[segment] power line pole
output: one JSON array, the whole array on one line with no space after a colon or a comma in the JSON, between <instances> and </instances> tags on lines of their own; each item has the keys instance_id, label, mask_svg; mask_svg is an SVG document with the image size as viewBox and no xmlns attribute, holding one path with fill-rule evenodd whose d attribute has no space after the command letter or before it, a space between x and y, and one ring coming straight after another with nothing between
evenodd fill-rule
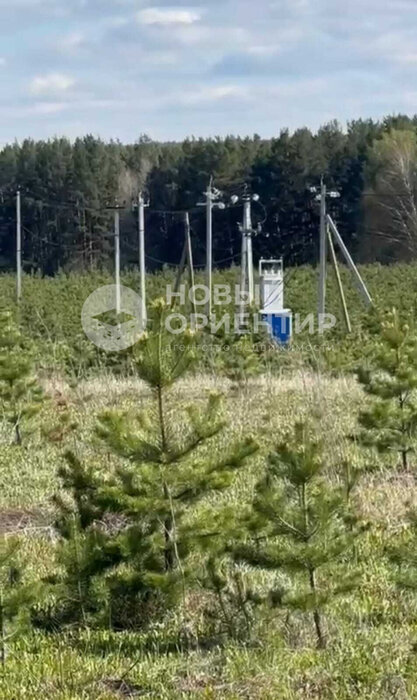
<instances>
[{"instance_id":1,"label":"power line pole","mask_svg":"<svg viewBox=\"0 0 417 700\"><path fill-rule=\"evenodd\" d=\"M114 249L115 271L115 299L116 315L119 316L121 309L121 300L120 277L120 210L125 208L126 204L125 202L120 206L116 200L115 204L108 206L105 208L114 212Z\"/></svg>"},{"instance_id":2,"label":"power line pole","mask_svg":"<svg viewBox=\"0 0 417 700\"><path fill-rule=\"evenodd\" d=\"M22 294L22 262L21 258L22 238L21 215L21 194L19 188L16 193L16 291L17 303L20 303Z\"/></svg>"},{"instance_id":3,"label":"power line pole","mask_svg":"<svg viewBox=\"0 0 417 700\"><path fill-rule=\"evenodd\" d=\"M140 285L140 290L142 313L142 320L143 328L146 328L147 318L146 293L146 278L145 255L145 207L149 205L144 202L143 192L139 192L138 201L138 220L139 252Z\"/></svg>"},{"instance_id":4,"label":"power line pole","mask_svg":"<svg viewBox=\"0 0 417 700\"><path fill-rule=\"evenodd\" d=\"M326 273L327 251L326 220L326 199L327 193L326 186L322 177L321 181L320 202L320 245L319 268L319 279L318 302L318 310L319 318L323 316L325 312L326 290Z\"/></svg>"},{"instance_id":5,"label":"power line pole","mask_svg":"<svg viewBox=\"0 0 417 700\"><path fill-rule=\"evenodd\" d=\"M207 188L206 195L206 286L208 290L207 314L210 318L212 310L212 249L213 217L213 211L212 178L210 178L210 182Z\"/></svg>"},{"instance_id":6,"label":"power line pole","mask_svg":"<svg viewBox=\"0 0 417 700\"><path fill-rule=\"evenodd\" d=\"M248 283L248 291L249 303L252 304L254 300L254 287L253 264L252 234L251 204L251 197L247 196L244 200L244 210L243 233L246 238L246 260Z\"/></svg>"},{"instance_id":7,"label":"power line pole","mask_svg":"<svg viewBox=\"0 0 417 700\"><path fill-rule=\"evenodd\" d=\"M241 295L240 302L240 311L241 323L243 323L243 317L244 313L245 305L244 295L246 294L247 286L247 239L245 226L246 220L246 205L244 211L244 220L242 228L241 260L241 271L240 294Z\"/></svg>"},{"instance_id":8,"label":"power line pole","mask_svg":"<svg viewBox=\"0 0 417 700\"><path fill-rule=\"evenodd\" d=\"M318 314L320 318L325 312L326 300L327 244L327 197L335 199L340 197L340 193L336 190L328 191L322 176L320 187L320 192L317 194L317 187L313 186L308 188L311 194L315 195L315 201L320 202L320 227L319 268L318 301Z\"/></svg>"},{"instance_id":9,"label":"power line pole","mask_svg":"<svg viewBox=\"0 0 417 700\"><path fill-rule=\"evenodd\" d=\"M120 286L120 216L119 209L114 209L114 226L115 248L115 274L116 296L116 314L118 318L121 309Z\"/></svg>"},{"instance_id":10,"label":"power line pole","mask_svg":"<svg viewBox=\"0 0 417 700\"><path fill-rule=\"evenodd\" d=\"M253 260L252 237L253 230L252 225L252 217L251 208L252 202L259 202L259 195L255 194L251 195L247 193L247 188L245 185L245 192L243 198L243 213L242 236L241 261L241 279L240 290L241 294L240 307L240 313L243 324L243 316L246 303L243 295L247 294L249 304L253 304L254 300L254 275ZM236 203L237 199L233 198L233 203Z\"/></svg>"},{"instance_id":11,"label":"power line pole","mask_svg":"<svg viewBox=\"0 0 417 700\"><path fill-rule=\"evenodd\" d=\"M206 310L208 318L210 317L212 312L212 278L213 256L213 208L225 209L225 204L222 202L218 202L214 201L222 194L217 190L213 190L213 177L211 177L207 189L205 193L206 201L197 203L197 206L204 206L206 209L206 287L208 291L208 298Z\"/></svg>"}]
</instances>

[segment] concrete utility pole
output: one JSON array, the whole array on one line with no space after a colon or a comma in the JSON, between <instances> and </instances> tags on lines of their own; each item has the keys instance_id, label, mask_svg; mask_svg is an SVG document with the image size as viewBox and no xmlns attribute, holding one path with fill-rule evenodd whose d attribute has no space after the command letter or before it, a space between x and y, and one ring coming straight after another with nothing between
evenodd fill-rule
<instances>
[{"instance_id":1,"label":"concrete utility pole","mask_svg":"<svg viewBox=\"0 0 417 700\"><path fill-rule=\"evenodd\" d=\"M251 195L247 193L247 188L245 188L245 193L243 197L243 213L242 236L241 261L241 278L240 289L241 293L240 308L240 314L243 322L243 316L246 303L242 295L247 293L248 303L253 304L255 295L254 284L253 256L252 243L252 235L253 231L252 226L251 206L253 202L259 202L259 195L255 194ZM237 200L237 197L232 199L235 204Z\"/></svg>"},{"instance_id":2,"label":"concrete utility pole","mask_svg":"<svg viewBox=\"0 0 417 700\"><path fill-rule=\"evenodd\" d=\"M114 226L115 248L115 274L116 296L116 315L119 316L121 308L120 281L120 216L119 209L114 209Z\"/></svg>"},{"instance_id":3,"label":"concrete utility pole","mask_svg":"<svg viewBox=\"0 0 417 700\"><path fill-rule=\"evenodd\" d=\"M246 196L244 200L243 234L246 239L246 259L248 283L248 289L249 303L252 304L254 300L254 286L253 263L252 234L251 204L252 200L250 196Z\"/></svg>"},{"instance_id":4,"label":"concrete utility pole","mask_svg":"<svg viewBox=\"0 0 417 700\"><path fill-rule=\"evenodd\" d=\"M319 269L319 279L318 302L318 309L319 319L325 312L326 290L326 273L327 251L326 218L326 199L327 193L326 186L322 177L321 181L320 202L320 246Z\"/></svg>"},{"instance_id":5,"label":"concrete utility pole","mask_svg":"<svg viewBox=\"0 0 417 700\"><path fill-rule=\"evenodd\" d=\"M208 290L207 314L210 318L212 310L212 238L213 228L212 230L213 222L213 204L212 183L212 179L211 177L206 193L206 286Z\"/></svg>"},{"instance_id":6,"label":"concrete utility pole","mask_svg":"<svg viewBox=\"0 0 417 700\"><path fill-rule=\"evenodd\" d=\"M212 312L212 279L213 257L213 208L225 209L225 203L214 201L219 197L221 193L213 189L213 179L211 176L207 189L205 193L206 201L197 203L197 206L204 206L206 209L206 287L208 291L208 298L206 310L207 316L210 317Z\"/></svg>"},{"instance_id":7,"label":"concrete utility pole","mask_svg":"<svg viewBox=\"0 0 417 700\"><path fill-rule=\"evenodd\" d=\"M145 202L142 191L140 192L138 198L138 214L139 258L140 280L140 291L142 311L142 320L143 328L146 328L147 317L146 294L146 278L145 255L145 207L148 206Z\"/></svg>"},{"instance_id":8,"label":"concrete utility pole","mask_svg":"<svg viewBox=\"0 0 417 700\"><path fill-rule=\"evenodd\" d=\"M22 238L21 215L21 194L19 188L16 193L16 291L17 303L20 303L22 294L22 262L21 258Z\"/></svg>"},{"instance_id":9,"label":"concrete utility pole","mask_svg":"<svg viewBox=\"0 0 417 700\"><path fill-rule=\"evenodd\" d=\"M322 176L321 181L320 190L317 194L317 187L313 186L308 188L311 193L315 195L315 201L320 202L320 237L319 260L319 272L318 295L318 313L319 317L325 313L326 300L327 246L327 197L335 199L340 197L340 193L336 190L328 191Z\"/></svg>"},{"instance_id":10,"label":"concrete utility pole","mask_svg":"<svg viewBox=\"0 0 417 700\"><path fill-rule=\"evenodd\" d=\"M125 208L126 203L125 202L120 206L116 200L115 204L112 206L106 206L107 210L112 210L114 213L114 246L115 268L115 288L116 286L115 299L116 315L120 315L121 305L120 273L120 210Z\"/></svg>"},{"instance_id":11,"label":"concrete utility pole","mask_svg":"<svg viewBox=\"0 0 417 700\"><path fill-rule=\"evenodd\" d=\"M244 212L244 216L242 229L241 258L241 272L240 293L241 297L240 300L240 314L242 324L245 306L244 294L246 293L247 289L247 269L248 265L247 252L248 252L246 231L245 224L246 226L247 208L245 201ZM249 208L250 206L250 200L249 202Z\"/></svg>"}]
</instances>

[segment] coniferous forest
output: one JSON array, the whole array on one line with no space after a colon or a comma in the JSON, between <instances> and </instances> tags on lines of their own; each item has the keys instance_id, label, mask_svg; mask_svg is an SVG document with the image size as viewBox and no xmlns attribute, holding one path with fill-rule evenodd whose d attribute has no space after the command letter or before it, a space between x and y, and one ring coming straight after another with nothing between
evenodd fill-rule
<instances>
[{"instance_id":1,"label":"coniferous forest","mask_svg":"<svg viewBox=\"0 0 417 700\"><path fill-rule=\"evenodd\" d=\"M0 154L0 268L5 271L15 268L15 191L21 189L24 232L23 255L24 272L53 275L59 270L86 270L108 266L112 255L112 205L122 206L122 263L125 269L137 264L137 224L133 204L140 190L147 193L150 205L147 215L147 269L158 269L165 263L178 265L183 237L181 211L190 210L195 262L202 265L205 258L205 234L204 211L198 204L211 176L227 204L231 195L240 195L245 185L260 195L260 203L253 211L254 225L260 227L254 242L255 257L283 255L287 265L317 262L318 210L308 187L317 185L322 175L329 187L337 188L342 197L332 202L332 213L348 245L358 260L387 262L408 257L414 250L408 231L416 226L413 216L416 181L417 150L416 143L417 118L398 116L379 121L355 120L344 129L335 122L324 125L314 134L307 127L291 133L284 129L274 138L266 140L258 136L203 139L190 138L180 143L157 143L142 135L135 144L108 143L89 135L71 142L63 137L45 141L27 141L4 146ZM214 232L215 266L228 266L239 258L241 213L237 204L215 213Z\"/></svg>"}]
</instances>

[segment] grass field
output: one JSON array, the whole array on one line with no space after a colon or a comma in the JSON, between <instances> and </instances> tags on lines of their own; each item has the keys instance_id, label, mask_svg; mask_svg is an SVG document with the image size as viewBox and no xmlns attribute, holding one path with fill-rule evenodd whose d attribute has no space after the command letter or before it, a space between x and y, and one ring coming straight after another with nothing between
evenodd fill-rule
<instances>
[{"instance_id":1,"label":"grass field","mask_svg":"<svg viewBox=\"0 0 417 700\"><path fill-rule=\"evenodd\" d=\"M143 633L77 630L51 635L34 632L12 646L0 687L1 698L107 699L125 697L176 698L283 698L376 699L417 697L416 603L395 588L383 549L390 538L404 527L406 504L417 496L413 476L392 470L388 463L371 474L363 475L354 496L364 517L372 519L373 525L362 542L358 553L363 579L359 593L353 598L339 599L325 617L330 641L326 651L316 651L309 621L295 614L289 621L281 611L272 619L260 621L253 641L247 645L209 640L199 625L200 592L196 591L190 600L194 644L186 650L181 648L181 616L175 612ZM305 370L279 377L263 376L240 390L232 389L229 381L206 376L191 377L178 385L172 397L178 406L199 399L215 387L226 393L230 428L211 449L221 451L233 435L258 434L262 450L248 469L237 478L230 497L244 502L250 495L255 478L269 449L297 416L314 415L325 437L329 479L340 480L343 457L365 465L365 455L346 438L355 425L356 410L365 400L353 377L335 379ZM26 575L34 579L52 569L54 543L52 494L57 487L56 472L63 446L50 446L36 428L24 447L7 446L7 434L3 432L0 453L0 530L5 533L19 532L23 545L20 555L28 566ZM69 410L80 426L76 439L68 437L69 444L87 459L109 465L111 459L97 443L92 433L97 414L108 406L139 406L150 399L145 385L134 379L116 379L109 373L98 378L82 381L74 389L63 379L48 380L45 387L50 400L38 423L54 419L60 410Z\"/></svg>"},{"instance_id":2,"label":"grass field","mask_svg":"<svg viewBox=\"0 0 417 700\"><path fill-rule=\"evenodd\" d=\"M395 458L376 458L349 438L354 432L358 413L367 400L351 370L373 342L367 315L346 270L342 270L354 327L351 338L344 337L334 279L329 278L328 305L340 322L328 338L296 338L291 351L278 354L275 362L264 366L262 375L237 386L208 366L176 384L170 398L180 413L188 403L200 403L211 390L223 392L228 429L205 448L213 455L222 454L235 437L256 436L261 450L239 474L225 497L238 504L248 502L271 449L295 422L308 416L324 440L328 480L341 484L346 461L362 473L352 496L361 518L371 524L359 543L356 555L362 583L355 595L338 598L325 613L327 649L316 650L310 616L270 609L260 615L250 640L244 643L212 635L204 617L205 593L199 589L188 592L186 604L144 630L119 632L102 629L69 628L50 634L33 630L11 644L4 671L0 676L0 698L7 700L50 698L54 700L105 700L134 697L174 700L181 698L264 699L386 700L417 697L417 599L395 587L392 565L385 554L390 541L407 531L406 513L417 501L414 473L398 470ZM33 345L33 355L48 399L21 446L14 445L5 424L0 424L0 535L19 537L26 580L32 583L54 571L55 541L53 494L60 488L57 473L67 447L105 476L117 462L93 433L99 414L107 408L136 409L150 405L150 393L146 385L94 350L82 335L80 312L83 301L93 289L112 280L105 272L87 276L60 276L55 279L24 278L24 299L18 320ZM417 265L399 265L390 267L368 266L361 269L381 313L394 306L414 315L417 304ZM315 310L317 275L310 267L288 272L286 291L287 305L303 316ZM55 424L67 412L77 429L54 442L45 439L44 428ZM174 274L168 271L149 278L149 297L159 296ZM1 276L0 289L4 305L13 309L14 279L10 276ZM215 282L234 283L237 269L216 274ZM124 283L137 288L137 278L126 274Z\"/></svg>"}]
</instances>

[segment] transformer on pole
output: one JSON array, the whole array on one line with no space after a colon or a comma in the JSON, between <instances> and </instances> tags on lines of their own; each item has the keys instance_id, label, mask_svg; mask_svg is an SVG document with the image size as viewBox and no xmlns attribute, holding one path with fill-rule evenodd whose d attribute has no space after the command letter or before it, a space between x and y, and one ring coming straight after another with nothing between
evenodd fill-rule
<instances>
[{"instance_id":1,"label":"transformer on pole","mask_svg":"<svg viewBox=\"0 0 417 700\"><path fill-rule=\"evenodd\" d=\"M288 344L291 339L292 333L292 312L288 309L284 308L284 279L283 258L277 259L261 259L259 263L260 290L261 300L261 314L263 319L267 324L272 337L278 344Z\"/></svg>"}]
</instances>

